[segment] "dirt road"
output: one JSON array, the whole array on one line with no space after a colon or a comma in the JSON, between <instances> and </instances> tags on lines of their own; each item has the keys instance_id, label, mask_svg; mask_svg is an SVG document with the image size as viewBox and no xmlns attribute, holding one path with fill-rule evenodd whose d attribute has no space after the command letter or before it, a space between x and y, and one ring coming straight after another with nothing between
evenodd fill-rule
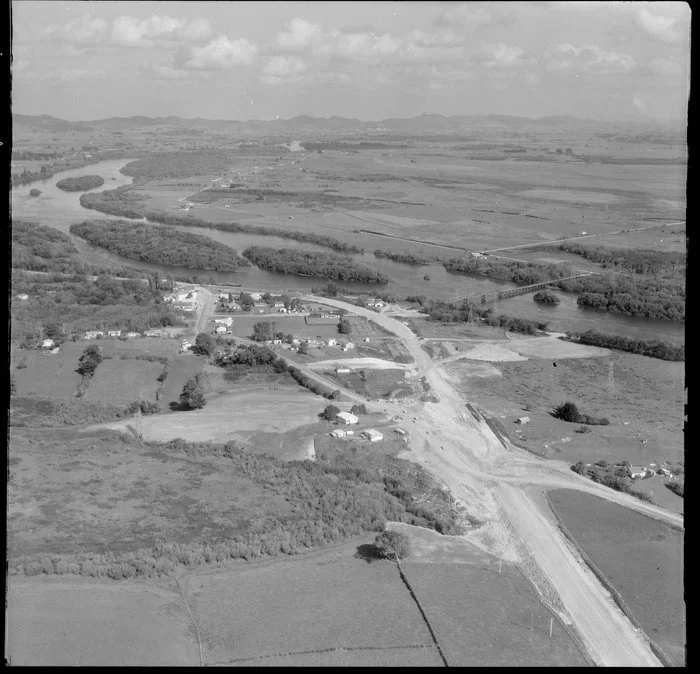
<instances>
[{"instance_id":1,"label":"dirt road","mask_svg":"<svg viewBox=\"0 0 700 674\"><path fill-rule=\"evenodd\" d=\"M553 487L581 489L682 527L682 517L593 483L572 473L564 462L545 461L513 446L504 447L486 424L472 416L437 364L424 352L416 335L403 323L394 318L336 300L307 296L307 300L313 300L365 316L399 336L414 359L415 367L428 381L438 402L411 405L382 403L384 410L405 420L405 414L413 415L411 458L427 468L447 485L455 497L491 524L490 537L493 552L513 558L514 550L498 519L505 515L551 585L557 592L568 615L574 623L596 663L603 666L661 666L644 637L619 610L608 593L585 565L573 556L560 532L551 525L519 487L530 484L541 484Z\"/></svg>"},{"instance_id":2,"label":"dirt road","mask_svg":"<svg viewBox=\"0 0 700 674\"><path fill-rule=\"evenodd\" d=\"M194 327L197 334L204 332L208 322L212 314L214 302L214 298L211 292L206 288L202 286L197 286L197 316Z\"/></svg>"}]
</instances>

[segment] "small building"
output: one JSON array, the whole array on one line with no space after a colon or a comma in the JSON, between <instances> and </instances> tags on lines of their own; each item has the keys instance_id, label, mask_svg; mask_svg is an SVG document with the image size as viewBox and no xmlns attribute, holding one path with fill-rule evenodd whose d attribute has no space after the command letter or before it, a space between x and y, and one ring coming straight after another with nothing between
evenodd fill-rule
<instances>
[{"instance_id":1,"label":"small building","mask_svg":"<svg viewBox=\"0 0 700 674\"><path fill-rule=\"evenodd\" d=\"M162 337L164 334L163 330L153 328L155 329L152 329L146 330L145 335L148 337Z\"/></svg>"},{"instance_id":2,"label":"small building","mask_svg":"<svg viewBox=\"0 0 700 674\"><path fill-rule=\"evenodd\" d=\"M276 308L280 308L280 307L284 308L284 302L280 301L275 301L273 305Z\"/></svg>"},{"instance_id":3,"label":"small building","mask_svg":"<svg viewBox=\"0 0 700 674\"><path fill-rule=\"evenodd\" d=\"M29 298L28 294L24 293L21 293L16 296L18 300L23 301L27 301Z\"/></svg>"},{"instance_id":4,"label":"small building","mask_svg":"<svg viewBox=\"0 0 700 674\"><path fill-rule=\"evenodd\" d=\"M225 334L227 330L226 326L224 325L220 325L215 328L215 333L218 334Z\"/></svg>"},{"instance_id":5,"label":"small building","mask_svg":"<svg viewBox=\"0 0 700 674\"><path fill-rule=\"evenodd\" d=\"M292 345L294 346L298 346L301 344L301 340L298 338L293 338L292 341Z\"/></svg>"},{"instance_id":6,"label":"small building","mask_svg":"<svg viewBox=\"0 0 700 674\"><path fill-rule=\"evenodd\" d=\"M405 437L407 432L400 428L396 428L395 430L394 428L394 432L403 437Z\"/></svg>"},{"instance_id":7,"label":"small building","mask_svg":"<svg viewBox=\"0 0 700 674\"><path fill-rule=\"evenodd\" d=\"M59 347L54 347L54 348L50 350L51 355L52 354L56 354L59 353Z\"/></svg>"},{"instance_id":8,"label":"small building","mask_svg":"<svg viewBox=\"0 0 700 674\"><path fill-rule=\"evenodd\" d=\"M336 429L332 431L328 434L332 437L345 437L347 434L346 430Z\"/></svg>"},{"instance_id":9,"label":"small building","mask_svg":"<svg viewBox=\"0 0 700 674\"><path fill-rule=\"evenodd\" d=\"M327 343L327 346L335 346L337 342L337 339L335 338L329 338L326 343Z\"/></svg>"},{"instance_id":10,"label":"small building","mask_svg":"<svg viewBox=\"0 0 700 674\"><path fill-rule=\"evenodd\" d=\"M346 373L350 373L351 370L349 368L345 368L337 367L335 371L336 371L336 374Z\"/></svg>"},{"instance_id":11,"label":"small building","mask_svg":"<svg viewBox=\"0 0 700 674\"><path fill-rule=\"evenodd\" d=\"M105 334L101 331L87 331L84 336L84 339L88 340L92 339L96 339L98 336L101 337Z\"/></svg>"},{"instance_id":12,"label":"small building","mask_svg":"<svg viewBox=\"0 0 700 674\"><path fill-rule=\"evenodd\" d=\"M644 477L646 474L647 470L644 466L638 465L628 465L627 468L630 477L634 479Z\"/></svg>"},{"instance_id":13,"label":"small building","mask_svg":"<svg viewBox=\"0 0 700 674\"><path fill-rule=\"evenodd\" d=\"M349 412L341 412L336 415L336 419L338 422L346 425L357 424L359 421L358 417L354 415Z\"/></svg>"},{"instance_id":14,"label":"small building","mask_svg":"<svg viewBox=\"0 0 700 674\"><path fill-rule=\"evenodd\" d=\"M347 340L338 340L337 344L343 351L347 351L355 348L353 343Z\"/></svg>"},{"instance_id":15,"label":"small building","mask_svg":"<svg viewBox=\"0 0 700 674\"><path fill-rule=\"evenodd\" d=\"M47 338L42 341L42 348L47 349L53 349L54 347L54 341L51 339Z\"/></svg>"},{"instance_id":16,"label":"small building","mask_svg":"<svg viewBox=\"0 0 700 674\"><path fill-rule=\"evenodd\" d=\"M383 434L375 429L367 429L361 434L364 436L371 442L375 442L383 440Z\"/></svg>"},{"instance_id":17,"label":"small building","mask_svg":"<svg viewBox=\"0 0 700 674\"><path fill-rule=\"evenodd\" d=\"M369 343L370 341L370 337L365 337L364 340L365 343Z\"/></svg>"},{"instance_id":18,"label":"small building","mask_svg":"<svg viewBox=\"0 0 700 674\"><path fill-rule=\"evenodd\" d=\"M287 309L283 306L278 309L278 313L287 313Z\"/></svg>"},{"instance_id":19,"label":"small building","mask_svg":"<svg viewBox=\"0 0 700 674\"><path fill-rule=\"evenodd\" d=\"M121 335L121 330L111 330L113 331L108 331L107 334L110 337L120 337Z\"/></svg>"},{"instance_id":20,"label":"small building","mask_svg":"<svg viewBox=\"0 0 700 674\"><path fill-rule=\"evenodd\" d=\"M522 416L524 417L517 418L515 422L515 423L523 425L529 423L530 419L528 416Z\"/></svg>"},{"instance_id":21,"label":"small building","mask_svg":"<svg viewBox=\"0 0 700 674\"><path fill-rule=\"evenodd\" d=\"M282 340L280 339L273 339L272 341L273 345L280 345L282 344Z\"/></svg>"},{"instance_id":22,"label":"small building","mask_svg":"<svg viewBox=\"0 0 700 674\"><path fill-rule=\"evenodd\" d=\"M379 300L378 300L372 305L377 308L381 308L385 306L385 304L383 301Z\"/></svg>"},{"instance_id":23,"label":"small building","mask_svg":"<svg viewBox=\"0 0 700 674\"><path fill-rule=\"evenodd\" d=\"M127 332L125 336L128 338L136 338L140 337L140 333L136 332Z\"/></svg>"},{"instance_id":24,"label":"small building","mask_svg":"<svg viewBox=\"0 0 700 674\"><path fill-rule=\"evenodd\" d=\"M262 294L258 292L254 292L256 293L250 293L250 297L256 302L260 300L262 296Z\"/></svg>"},{"instance_id":25,"label":"small building","mask_svg":"<svg viewBox=\"0 0 700 674\"><path fill-rule=\"evenodd\" d=\"M230 327L233 323L233 318L231 317L228 317L224 318L215 318L213 322L218 323Z\"/></svg>"}]
</instances>

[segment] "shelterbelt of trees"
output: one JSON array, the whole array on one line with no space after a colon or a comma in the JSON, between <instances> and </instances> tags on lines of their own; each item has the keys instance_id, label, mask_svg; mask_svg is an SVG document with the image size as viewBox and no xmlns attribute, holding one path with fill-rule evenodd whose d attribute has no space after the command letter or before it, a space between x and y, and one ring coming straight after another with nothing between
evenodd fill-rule
<instances>
[{"instance_id":1,"label":"shelterbelt of trees","mask_svg":"<svg viewBox=\"0 0 700 674\"><path fill-rule=\"evenodd\" d=\"M592 329L582 333L567 333L569 338L583 344L613 349L642 355L668 361L685 361L685 347L657 340L642 340L601 333Z\"/></svg>"},{"instance_id":2,"label":"shelterbelt of trees","mask_svg":"<svg viewBox=\"0 0 700 674\"><path fill-rule=\"evenodd\" d=\"M563 251L580 256L593 262L598 263L605 268L615 268L638 274L658 276L684 276L686 268L686 254L678 252L658 251L640 248L626 249L620 249L601 246L586 246L574 241L560 243L558 248Z\"/></svg>"},{"instance_id":3,"label":"shelterbelt of trees","mask_svg":"<svg viewBox=\"0 0 700 674\"><path fill-rule=\"evenodd\" d=\"M128 218L141 219L145 217L150 221L165 224L170 224L223 231L233 233L247 233L265 236L272 236L311 243L344 253L364 253L363 248L324 235L273 227L244 224L235 222L223 223L213 223L189 216L148 210L143 203L143 198L135 192L131 186L123 186L112 190L85 194L80 197L80 202L83 207L104 213Z\"/></svg>"},{"instance_id":4,"label":"shelterbelt of trees","mask_svg":"<svg viewBox=\"0 0 700 674\"><path fill-rule=\"evenodd\" d=\"M684 279L672 279L626 274L621 274L614 276L594 276L554 283L563 290L578 293L577 303L582 306L605 311L609 311L633 316L680 322L685 321L685 310L686 292Z\"/></svg>"},{"instance_id":5,"label":"shelterbelt of trees","mask_svg":"<svg viewBox=\"0 0 700 674\"><path fill-rule=\"evenodd\" d=\"M59 189L70 192L75 191L85 191L99 187L104 184L104 179L98 175L87 175L83 176L65 178L57 182L56 185Z\"/></svg>"},{"instance_id":6,"label":"shelterbelt of trees","mask_svg":"<svg viewBox=\"0 0 700 674\"><path fill-rule=\"evenodd\" d=\"M217 271L233 271L249 265L246 259L240 258L235 250L205 236L140 222L136 223L127 221L102 221L98 220L72 224L70 228L71 232L93 244L127 258L161 264L179 266L195 269L207 269Z\"/></svg>"},{"instance_id":7,"label":"shelterbelt of trees","mask_svg":"<svg viewBox=\"0 0 700 674\"><path fill-rule=\"evenodd\" d=\"M374 256L381 259L388 259L395 262L413 265L429 265L435 263L439 259L419 254L404 252L393 252L380 249L376 249L373 253Z\"/></svg>"},{"instance_id":8,"label":"shelterbelt of trees","mask_svg":"<svg viewBox=\"0 0 700 674\"><path fill-rule=\"evenodd\" d=\"M256 265L268 271L366 283L386 284L389 278L384 274L354 261L350 258L327 253L306 251L294 249L281 249L253 246L244 250L242 254Z\"/></svg>"}]
</instances>

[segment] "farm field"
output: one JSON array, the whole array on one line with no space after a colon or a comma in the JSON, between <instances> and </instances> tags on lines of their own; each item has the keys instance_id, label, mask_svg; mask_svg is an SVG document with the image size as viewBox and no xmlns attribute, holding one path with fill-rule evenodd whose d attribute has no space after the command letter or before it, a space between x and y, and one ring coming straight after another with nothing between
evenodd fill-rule
<instances>
[{"instance_id":1,"label":"farm field","mask_svg":"<svg viewBox=\"0 0 700 674\"><path fill-rule=\"evenodd\" d=\"M410 396L413 392L411 385L405 381L405 371L401 369L390 369L386 368L378 369L355 370L348 373L330 373L343 386L372 399L387 397L398 398Z\"/></svg>"},{"instance_id":2,"label":"farm field","mask_svg":"<svg viewBox=\"0 0 700 674\"><path fill-rule=\"evenodd\" d=\"M483 567L479 565L413 561L409 559L401 565L427 616L450 666L516 666L520 667L559 666L586 666L586 661L573 640L556 616L542 605L530 583L516 566L504 565L500 574L497 567ZM549 635L550 618L554 619L551 639Z\"/></svg>"},{"instance_id":3,"label":"farm field","mask_svg":"<svg viewBox=\"0 0 700 674\"><path fill-rule=\"evenodd\" d=\"M10 478L8 485L8 544L10 559L41 554L73 554L79 552L132 551L153 546L157 538L184 543L207 539L226 538L247 527L250 520L274 512L287 512L288 506L283 499L263 490L251 480L231 472L227 459L215 456L191 456L183 450L151 448L107 434L79 434L72 430L53 430L48 438L45 432L11 429Z\"/></svg>"},{"instance_id":4,"label":"farm field","mask_svg":"<svg viewBox=\"0 0 700 674\"><path fill-rule=\"evenodd\" d=\"M112 358L101 362L97 368L84 397L88 401L121 401L128 402L142 400L155 401L156 392L160 384L157 379L165 367L160 363L141 360Z\"/></svg>"},{"instance_id":5,"label":"farm field","mask_svg":"<svg viewBox=\"0 0 700 674\"><path fill-rule=\"evenodd\" d=\"M527 447L540 454L574 463L580 460L591 463L603 459L610 461L627 460L635 464L665 460L677 461L683 458L683 393L684 364L661 361L634 354L615 353L607 357L560 359L555 369L551 360L536 359L520 362L503 362L483 364L460 360L444 364L446 372L467 400L474 402L502 421L514 437L523 439ZM549 413L551 409L565 400L572 400L586 414L609 417L609 426L592 426L590 433L576 433L577 425L554 419ZM516 432L515 418L529 415L530 423ZM614 392L609 383L610 361L614 369Z\"/></svg>"},{"instance_id":6,"label":"farm field","mask_svg":"<svg viewBox=\"0 0 700 674\"><path fill-rule=\"evenodd\" d=\"M277 317L248 315L242 316L238 315L234 316L233 324L230 328L234 337L238 336L248 338L252 336L255 323L259 322L274 323L274 331L293 335L298 338L315 338L319 336L326 339L338 336L337 325L307 325L303 316L286 316L282 314Z\"/></svg>"},{"instance_id":7,"label":"farm field","mask_svg":"<svg viewBox=\"0 0 700 674\"><path fill-rule=\"evenodd\" d=\"M37 577L31 578L12 577L9 582L8 600L9 604L6 652L14 666L199 666L197 642L188 614L176 587L159 587L138 583L105 583L83 578L61 578Z\"/></svg>"},{"instance_id":8,"label":"farm field","mask_svg":"<svg viewBox=\"0 0 700 674\"><path fill-rule=\"evenodd\" d=\"M432 640L419 611L402 582L393 563L378 561L370 564L356 556L357 543L315 555L252 565L236 565L235 570L200 574L187 578L184 588L203 637L204 662L224 664L237 659L337 648L405 648L409 655L415 646L432 647ZM364 540L368 543L374 538L368 535ZM404 662L411 661L408 654Z\"/></svg>"},{"instance_id":9,"label":"farm field","mask_svg":"<svg viewBox=\"0 0 700 674\"><path fill-rule=\"evenodd\" d=\"M579 546L621 596L636 620L649 637L675 666L685 666L685 612L683 582L683 533L633 511L590 495L570 490L555 490L547 493L553 510Z\"/></svg>"},{"instance_id":10,"label":"farm field","mask_svg":"<svg viewBox=\"0 0 700 674\"><path fill-rule=\"evenodd\" d=\"M177 354L179 347L179 340L167 338L155 338L149 337L145 338L123 340L117 339L107 339L84 341L77 342L83 349L90 344L96 344L102 349L105 356L121 357L123 354L133 359L138 355L147 355L159 357L166 357Z\"/></svg>"},{"instance_id":11,"label":"farm field","mask_svg":"<svg viewBox=\"0 0 700 674\"><path fill-rule=\"evenodd\" d=\"M324 400L297 385L278 389L267 390L236 388L234 392L214 394L208 398L206 408L169 414L144 416L140 422L140 432L147 441L167 441L179 438L192 442L203 441L224 442L258 432L262 427L268 432L280 433L317 421L317 414L323 410ZM134 420L101 423L96 428L126 431L126 425Z\"/></svg>"},{"instance_id":12,"label":"farm field","mask_svg":"<svg viewBox=\"0 0 700 674\"><path fill-rule=\"evenodd\" d=\"M12 373L15 383L17 396L34 396L60 398L74 398L78 386L83 378L75 371L79 364L78 360L84 349L72 343L65 343L57 354L51 354L44 351L32 350L13 350L12 357ZM18 365L27 365L19 368Z\"/></svg>"},{"instance_id":13,"label":"farm field","mask_svg":"<svg viewBox=\"0 0 700 674\"><path fill-rule=\"evenodd\" d=\"M174 407L179 408L179 397L186 382L201 372L204 363L202 359L190 352L173 356L172 360L168 366L168 374L164 383L163 394L161 405L162 410L166 412Z\"/></svg>"}]
</instances>

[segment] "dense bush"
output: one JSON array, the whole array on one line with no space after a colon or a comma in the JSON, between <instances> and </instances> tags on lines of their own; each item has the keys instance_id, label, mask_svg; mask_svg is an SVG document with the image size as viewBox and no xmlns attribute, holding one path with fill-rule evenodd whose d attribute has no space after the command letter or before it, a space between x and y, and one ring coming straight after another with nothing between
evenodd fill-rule
<instances>
[{"instance_id":1,"label":"dense bush","mask_svg":"<svg viewBox=\"0 0 700 674\"><path fill-rule=\"evenodd\" d=\"M395 252L378 249L374 251L373 255L378 258L391 260L396 262L413 265L428 265L433 264L437 259L415 253L399 252Z\"/></svg>"},{"instance_id":2,"label":"dense bush","mask_svg":"<svg viewBox=\"0 0 700 674\"><path fill-rule=\"evenodd\" d=\"M479 321L486 325L502 328L512 332L533 335L546 329L547 323L507 316L502 314L496 315L491 308L480 308L468 303L458 304L427 300L421 297L413 297L412 300L420 300L423 313L427 313L429 320L444 322L466 322L470 319Z\"/></svg>"},{"instance_id":3,"label":"dense bush","mask_svg":"<svg viewBox=\"0 0 700 674\"><path fill-rule=\"evenodd\" d=\"M228 466L222 468L251 481L264 492L292 503L292 515L286 506L279 514L273 508L266 517L252 523L244 533L237 533L227 540L199 540L188 544L158 542L151 548L130 552L83 553L13 560L11 568L23 570L26 575L69 573L117 579L166 575L178 569L235 559L247 560L283 554L296 554L313 547L336 543L369 531L383 532L387 521L400 521L441 531L462 532L455 524L455 501L439 487L425 470L404 460L387 457L357 460L342 453L331 459L285 462L270 456L247 453L237 444L190 443L180 440L162 444L149 443L152 451L165 452L170 457L174 451L200 456L213 455L227 459ZM397 545L398 557L408 550L402 545Z\"/></svg>"},{"instance_id":4,"label":"dense bush","mask_svg":"<svg viewBox=\"0 0 700 674\"><path fill-rule=\"evenodd\" d=\"M60 189L66 191L83 191L83 192L102 186L104 183L104 179L98 175L85 175L87 176L82 176L67 178L57 181L56 186Z\"/></svg>"},{"instance_id":5,"label":"dense bush","mask_svg":"<svg viewBox=\"0 0 700 674\"><path fill-rule=\"evenodd\" d=\"M199 333L196 337L195 342L191 349L196 355L210 356L214 353L217 347L217 343L215 338L213 335L206 333Z\"/></svg>"},{"instance_id":6,"label":"dense bush","mask_svg":"<svg viewBox=\"0 0 700 674\"><path fill-rule=\"evenodd\" d=\"M589 330L582 333L569 333L570 337L583 344L607 348L643 355L654 358L670 361L685 361L685 346L679 346L658 340L646 340L629 338L616 335L604 334L594 330Z\"/></svg>"},{"instance_id":7,"label":"dense bush","mask_svg":"<svg viewBox=\"0 0 700 674\"><path fill-rule=\"evenodd\" d=\"M533 301L540 303L547 304L559 304L560 300L558 296L551 291L545 289L534 294Z\"/></svg>"},{"instance_id":8,"label":"dense bush","mask_svg":"<svg viewBox=\"0 0 700 674\"><path fill-rule=\"evenodd\" d=\"M93 375L97 367L103 361L103 357L100 346L95 345L88 345L79 359L79 365L76 371L84 377L89 377Z\"/></svg>"},{"instance_id":9,"label":"dense bush","mask_svg":"<svg viewBox=\"0 0 700 674\"><path fill-rule=\"evenodd\" d=\"M607 425L611 422L606 418L599 418L590 416L586 414L580 413L576 405L573 402L567 401L554 409L553 416L566 422L583 424L588 425Z\"/></svg>"},{"instance_id":10,"label":"dense bush","mask_svg":"<svg viewBox=\"0 0 700 674\"><path fill-rule=\"evenodd\" d=\"M242 255L261 268L271 272L293 274L366 283L372 283L383 284L388 282L387 276L362 264L354 262L351 258L343 257L332 254L294 249L278 249L266 247L252 246L243 251Z\"/></svg>"},{"instance_id":11,"label":"dense bush","mask_svg":"<svg viewBox=\"0 0 700 674\"><path fill-rule=\"evenodd\" d=\"M185 267L193 269L209 269L217 271L234 271L249 264L246 260L239 257L235 250L204 236L140 222L136 223L125 221L87 221L71 225L70 232L83 238L92 244L106 249L124 257L152 263Z\"/></svg>"},{"instance_id":12,"label":"dense bush","mask_svg":"<svg viewBox=\"0 0 700 674\"><path fill-rule=\"evenodd\" d=\"M449 271L489 277L513 282L519 285L528 285L563 278L572 274L571 268L567 265L555 264L543 264L514 261L491 258L477 258L471 257L452 258L443 262L443 266Z\"/></svg>"},{"instance_id":13,"label":"dense bush","mask_svg":"<svg viewBox=\"0 0 700 674\"><path fill-rule=\"evenodd\" d=\"M189 379L185 384L179 398L181 406L185 409L191 410L204 408L206 401L204 396L204 392L199 380L199 374L197 377Z\"/></svg>"},{"instance_id":14,"label":"dense bush","mask_svg":"<svg viewBox=\"0 0 700 674\"><path fill-rule=\"evenodd\" d=\"M374 546L377 556L395 561L398 561L409 556L410 552L410 542L408 536L398 531L386 531L377 535L374 542Z\"/></svg>"}]
</instances>

